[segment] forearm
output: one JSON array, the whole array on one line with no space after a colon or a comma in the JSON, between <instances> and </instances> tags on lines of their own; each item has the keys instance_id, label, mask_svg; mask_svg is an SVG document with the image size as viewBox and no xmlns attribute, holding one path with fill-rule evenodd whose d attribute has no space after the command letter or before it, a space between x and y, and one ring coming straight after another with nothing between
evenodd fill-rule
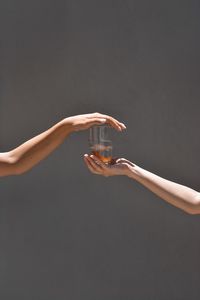
<instances>
[{"instance_id":1,"label":"forearm","mask_svg":"<svg viewBox=\"0 0 200 300\"><path fill-rule=\"evenodd\" d=\"M90 128L95 125L99 125L108 124L112 127L118 131L123 131L126 127L125 125L114 118L110 116L99 113L91 113L87 114L72 116L64 119L46 131L35 137L31 139L15 149L11 151L4 153L0 153L0 176L5 176L17 174L20 174L27 171L39 162L46 157L60 145L71 132L77 131L86 130Z\"/></svg>"},{"instance_id":2,"label":"forearm","mask_svg":"<svg viewBox=\"0 0 200 300\"><path fill-rule=\"evenodd\" d=\"M26 172L46 157L59 146L72 131L71 124L64 119L46 131L31 139L8 153L11 164L12 169L14 174L20 174Z\"/></svg>"},{"instance_id":3,"label":"forearm","mask_svg":"<svg viewBox=\"0 0 200 300\"><path fill-rule=\"evenodd\" d=\"M200 194L196 191L192 189L182 185L173 182L160 177L156 175L137 166L134 166L129 173L128 176L137 181L144 186L150 190L164 200L173 205L191 214L200 214Z\"/></svg>"}]
</instances>

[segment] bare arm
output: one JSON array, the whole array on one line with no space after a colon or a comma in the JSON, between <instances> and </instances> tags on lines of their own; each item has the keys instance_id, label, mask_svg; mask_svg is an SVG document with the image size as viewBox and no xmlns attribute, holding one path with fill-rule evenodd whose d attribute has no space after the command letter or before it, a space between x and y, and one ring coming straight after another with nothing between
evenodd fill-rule
<instances>
[{"instance_id":1,"label":"bare arm","mask_svg":"<svg viewBox=\"0 0 200 300\"><path fill-rule=\"evenodd\" d=\"M171 181L167 180L148 171L143 169L129 161L125 159L119 159L112 165L108 166L99 161L97 157L85 155L85 161L90 171L96 174L100 174L105 176L120 175L125 175L138 182L144 186L164 200L173 205L181 209L190 214L200 214L200 193L190 188Z\"/></svg>"},{"instance_id":2,"label":"bare arm","mask_svg":"<svg viewBox=\"0 0 200 300\"><path fill-rule=\"evenodd\" d=\"M49 129L33 138L27 141L18 147L8 152L4 153L0 153L0 176L4 176L22 174L30 169L46 157L53 151L62 143L63 143L67 136L75 131L85 130L94 125L108 123L118 131L125 129L124 124L120 123L115 119L109 116L96 113L93 114L88 114L70 117L63 120L53 126Z\"/></svg>"},{"instance_id":3,"label":"bare arm","mask_svg":"<svg viewBox=\"0 0 200 300\"><path fill-rule=\"evenodd\" d=\"M150 190L164 200L173 205L183 210L188 213L193 214L200 214L200 193L186 186L167 180L163 178L141 168L135 165L130 171L128 176L133 179L136 180L141 184Z\"/></svg>"}]
</instances>

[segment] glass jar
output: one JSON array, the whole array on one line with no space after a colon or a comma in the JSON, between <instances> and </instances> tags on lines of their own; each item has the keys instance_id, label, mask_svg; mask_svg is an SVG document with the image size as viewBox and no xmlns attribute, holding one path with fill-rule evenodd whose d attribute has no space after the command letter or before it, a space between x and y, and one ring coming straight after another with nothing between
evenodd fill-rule
<instances>
[{"instance_id":1,"label":"glass jar","mask_svg":"<svg viewBox=\"0 0 200 300\"><path fill-rule=\"evenodd\" d=\"M112 151L113 149L112 142L109 137L110 126L108 125L98 125L91 128L90 127L89 142L90 148L91 154L92 154L99 158L102 162L106 163L110 163L112 159Z\"/></svg>"}]
</instances>

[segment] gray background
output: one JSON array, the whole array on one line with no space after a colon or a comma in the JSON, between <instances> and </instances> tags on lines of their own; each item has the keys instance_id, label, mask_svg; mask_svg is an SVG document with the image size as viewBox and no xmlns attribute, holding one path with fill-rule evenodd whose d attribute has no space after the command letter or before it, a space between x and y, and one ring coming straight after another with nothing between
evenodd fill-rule
<instances>
[{"instance_id":1,"label":"gray background","mask_svg":"<svg viewBox=\"0 0 200 300\"><path fill-rule=\"evenodd\" d=\"M127 157L136 163L166 178L200 189L200 166L199 161L200 141L199 134L200 84L200 2L196 0L143 1L139 0L84 0L40 0L28 1L1 0L0 5L0 107L0 143L1 151L12 149L27 139L39 133L66 116L82 113L98 111L110 114L127 123L128 131L119 135L113 134L116 155ZM190 216L167 204L128 178L106 178L92 176L84 166L82 155L88 151L88 131L73 135L51 156L30 172L22 176L0 179L0 298L4 300L10 299L47 300L55 299L86 300L136 299L141 300L195 300L200 298L200 224L198 216Z\"/></svg>"}]
</instances>

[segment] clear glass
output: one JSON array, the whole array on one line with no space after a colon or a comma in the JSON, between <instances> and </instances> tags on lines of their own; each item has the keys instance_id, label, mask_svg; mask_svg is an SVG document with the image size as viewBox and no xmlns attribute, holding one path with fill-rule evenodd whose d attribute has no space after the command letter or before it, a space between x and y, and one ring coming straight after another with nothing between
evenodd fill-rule
<instances>
[{"instance_id":1,"label":"clear glass","mask_svg":"<svg viewBox=\"0 0 200 300\"><path fill-rule=\"evenodd\" d=\"M100 126L95 126L90 129L90 134L89 139L90 149L91 153L98 157L99 159L105 163L110 163L112 159L112 152L113 148L112 146L112 142L109 138L109 134L110 126L108 125L98 125Z\"/></svg>"}]
</instances>

